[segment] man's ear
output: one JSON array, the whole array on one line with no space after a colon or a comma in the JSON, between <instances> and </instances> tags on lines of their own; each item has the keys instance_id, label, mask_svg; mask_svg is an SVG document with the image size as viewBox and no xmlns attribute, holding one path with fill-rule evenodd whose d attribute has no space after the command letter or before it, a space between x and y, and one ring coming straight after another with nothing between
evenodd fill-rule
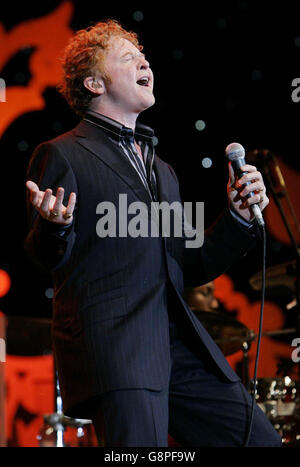
<instances>
[{"instance_id":1,"label":"man's ear","mask_svg":"<svg viewBox=\"0 0 300 467\"><path fill-rule=\"evenodd\" d=\"M84 86L91 92L94 94L102 95L105 91L105 87L104 82L101 78L97 78L90 76L86 78L85 78L83 82Z\"/></svg>"}]
</instances>

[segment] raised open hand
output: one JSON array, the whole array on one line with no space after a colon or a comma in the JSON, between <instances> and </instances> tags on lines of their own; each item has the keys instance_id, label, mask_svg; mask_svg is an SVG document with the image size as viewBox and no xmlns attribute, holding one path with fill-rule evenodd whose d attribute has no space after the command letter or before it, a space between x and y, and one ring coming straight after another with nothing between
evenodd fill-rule
<instances>
[{"instance_id":1,"label":"raised open hand","mask_svg":"<svg viewBox=\"0 0 300 467\"><path fill-rule=\"evenodd\" d=\"M30 192L30 200L32 204L43 218L51 222L62 225L70 224L73 220L73 216L76 200L76 195L73 191L70 195L67 206L63 206L64 192L64 187L59 187L55 197L52 193L52 189L49 188L44 191L40 190L35 182L28 180L25 185Z\"/></svg>"}]
</instances>

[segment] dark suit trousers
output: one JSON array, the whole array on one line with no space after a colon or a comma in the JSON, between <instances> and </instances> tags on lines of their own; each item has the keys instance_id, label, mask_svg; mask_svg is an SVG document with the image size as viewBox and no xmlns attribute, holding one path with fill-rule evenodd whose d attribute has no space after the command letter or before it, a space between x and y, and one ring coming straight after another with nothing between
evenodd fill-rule
<instances>
[{"instance_id":1,"label":"dark suit trousers","mask_svg":"<svg viewBox=\"0 0 300 467\"><path fill-rule=\"evenodd\" d=\"M98 438L102 445L109 447L168 447L168 433L182 446L200 447L221 446L243 446L246 437L252 399L241 382L228 382L207 359L200 357L191 337L174 317L169 314L171 365L169 386L162 391L151 391L144 389L130 389L114 391L103 394L93 418ZM280 437L259 407L255 406L254 421L249 446L259 446L274 447L282 445Z\"/></svg>"}]
</instances>

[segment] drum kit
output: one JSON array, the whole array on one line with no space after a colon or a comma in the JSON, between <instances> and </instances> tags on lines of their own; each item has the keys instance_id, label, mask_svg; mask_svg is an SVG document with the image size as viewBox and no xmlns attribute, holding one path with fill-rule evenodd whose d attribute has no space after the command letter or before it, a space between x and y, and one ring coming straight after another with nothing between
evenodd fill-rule
<instances>
[{"instance_id":1,"label":"drum kit","mask_svg":"<svg viewBox=\"0 0 300 467\"><path fill-rule=\"evenodd\" d=\"M257 379L255 396L257 403L266 415L274 427L280 433L284 447L300 447L300 380L295 381L285 374L281 377L269 377ZM226 357L242 350L243 360L243 370L242 381L252 396L254 388L254 381L249 378L248 359L248 353L252 342L257 339L257 335L243 324L222 311L205 312L194 310L196 315L223 352ZM266 287L270 289L280 286L287 287L290 291L294 291L295 283L295 273L296 261L292 261L267 268L266 273ZM261 336L276 337L291 336L291 339L297 336L297 327L264 332ZM257 291L262 289L261 271L252 277L249 282L252 288ZM295 299L293 303L295 307L297 303ZM298 375L300 369L298 362Z\"/></svg>"},{"instance_id":2,"label":"drum kit","mask_svg":"<svg viewBox=\"0 0 300 467\"><path fill-rule=\"evenodd\" d=\"M257 379L256 388L256 401L268 418L276 430L280 433L284 447L300 447L300 382L292 380L288 375L282 377L269 377ZM243 373L242 380L251 395L253 394L253 380L249 379L248 360L248 354L251 344L257 337L255 333L240 322L232 318L226 316L225 312L200 312L194 311L204 326L214 339L223 352L225 356L229 356L241 350L243 354ZM296 328L265 332L262 334L269 337L296 333Z\"/></svg>"}]
</instances>

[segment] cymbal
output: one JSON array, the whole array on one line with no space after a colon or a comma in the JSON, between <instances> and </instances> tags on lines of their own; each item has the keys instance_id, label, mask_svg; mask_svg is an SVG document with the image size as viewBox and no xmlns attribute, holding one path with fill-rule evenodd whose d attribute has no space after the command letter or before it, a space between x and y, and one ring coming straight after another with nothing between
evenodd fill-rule
<instances>
[{"instance_id":1,"label":"cymbal","mask_svg":"<svg viewBox=\"0 0 300 467\"><path fill-rule=\"evenodd\" d=\"M197 310L193 310L194 313L221 349L225 356L230 355L242 349L244 342L250 343L253 339L254 333L250 330L242 323L222 312L205 312Z\"/></svg>"},{"instance_id":2,"label":"cymbal","mask_svg":"<svg viewBox=\"0 0 300 467\"><path fill-rule=\"evenodd\" d=\"M77 419L66 416L62 413L56 412L49 414L45 414L43 418L44 418L45 423L53 427L55 427L60 424L66 427L78 428L83 427L86 425L88 425L92 424L92 420L86 419Z\"/></svg>"},{"instance_id":3,"label":"cymbal","mask_svg":"<svg viewBox=\"0 0 300 467\"><path fill-rule=\"evenodd\" d=\"M294 290L295 286L295 278L296 274L295 269L296 265L296 261L290 261L284 263L272 266L266 269L266 287L270 288L280 286L285 286L291 290ZM250 278L249 283L254 290L261 290L262 284L262 274L260 270L259 272L254 275Z\"/></svg>"},{"instance_id":4,"label":"cymbal","mask_svg":"<svg viewBox=\"0 0 300 467\"><path fill-rule=\"evenodd\" d=\"M6 352L8 355L29 356L34 356L50 354L52 353L51 319L25 317L23 316L6 316Z\"/></svg>"}]
</instances>

